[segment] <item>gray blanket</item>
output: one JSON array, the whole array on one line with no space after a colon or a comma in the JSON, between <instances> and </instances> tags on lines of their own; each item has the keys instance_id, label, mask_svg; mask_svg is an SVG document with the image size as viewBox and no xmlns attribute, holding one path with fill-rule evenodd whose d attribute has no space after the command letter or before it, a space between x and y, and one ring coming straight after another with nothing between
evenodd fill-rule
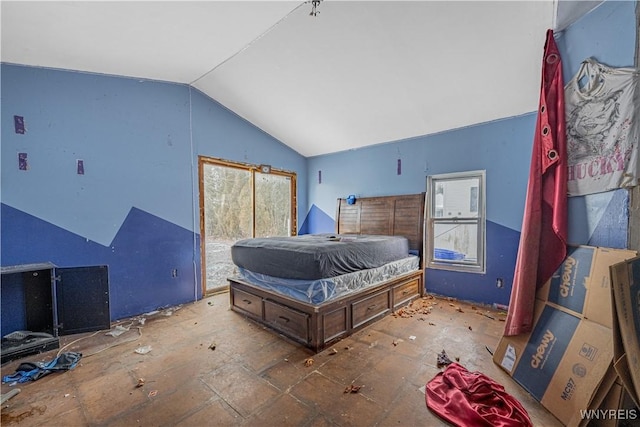
<instances>
[{"instance_id":1,"label":"gray blanket","mask_svg":"<svg viewBox=\"0 0 640 427\"><path fill-rule=\"evenodd\" d=\"M231 249L232 260L238 266L254 272L282 278L299 279L316 279L333 277L364 269L376 268L390 262L407 257L409 253L409 244L407 239L400 236L358 235L314 234L289 237L279 237L246 239L236 242Z\"/></svg>"}]
</instances>

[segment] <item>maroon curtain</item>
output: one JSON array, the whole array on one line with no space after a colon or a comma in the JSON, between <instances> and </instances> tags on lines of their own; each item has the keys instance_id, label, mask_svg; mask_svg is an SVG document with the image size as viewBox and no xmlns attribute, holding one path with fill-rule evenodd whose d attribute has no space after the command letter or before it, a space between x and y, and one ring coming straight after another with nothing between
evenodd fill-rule
<instances>
[{"instance_id":1,"label":"maroon curtain","mask_svg":"<svg viewBox=\"0 0 640 427\"><path fill-rule=\"evenodd\" d=\"M566 256L567 224L567 170L564 90L561 58L554 39L552 30L548 30L542 65L542 82L525 206L514 277L504 335L508 336L531 332L536 290L546 282L560 265Z\"/></svg>"}]
</instances>

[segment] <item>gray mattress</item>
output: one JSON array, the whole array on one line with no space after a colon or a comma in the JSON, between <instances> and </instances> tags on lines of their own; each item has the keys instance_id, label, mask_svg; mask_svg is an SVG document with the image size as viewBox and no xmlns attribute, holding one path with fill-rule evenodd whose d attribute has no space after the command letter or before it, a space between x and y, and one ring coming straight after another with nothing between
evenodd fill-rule
<instances>
[{"instance_id":1,"label":"gray mattress","mask_svg":"<svg viewBox=\"0 0 640 427\"><path fill-rule=\"evenodd\" d=\"M333 277L361 270L379 267L390 262L405 258L409 255L409 244L406 238L399 236L314 234L297 236L246 239L236 242L231 248L232 261L239 267L258 273L281 278L310 280Z\"/></svg>"}]
</instances>

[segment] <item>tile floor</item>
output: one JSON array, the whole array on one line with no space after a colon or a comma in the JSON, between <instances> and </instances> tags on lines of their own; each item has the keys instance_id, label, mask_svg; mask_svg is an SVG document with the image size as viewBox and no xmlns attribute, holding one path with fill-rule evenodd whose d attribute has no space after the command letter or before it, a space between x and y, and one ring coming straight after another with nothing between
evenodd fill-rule
<instances>
[{"instance_id":1,"label":"tile floor","mask_svg":"<svg viewBox=\"0 0 640 427\"><path fill-rule=\"evenodd\" d=\"M117 337L107 336L104 332L62 337L61 349L27 357L2 365L2 375L12 374L21 361L51 361L59 351L79 351L84 355L76 369L49 375L34 382L16 385L22 391L2 405L1 424L27 426L411 426L447 426L426 408L423 386L441 370L436 367L438 353L442 351L472 371L479 371L499 382L524 405L536 426L554 427L562 425L494 364L486 347L495 348L504 326L499 313L446 299L422 300L422 304L434 304L430 314L415 314L411 317L388 316L316 355L230 310L227 292L195 303L116 323L131 329ZM358 393L344 393L350 385L362 386ZM139 354L134 350L151 346L149 353ZM13 388L3 383L2 394ZM313 364L306 366L304 361L313 358Z\"/></svg>"}]
</instances>

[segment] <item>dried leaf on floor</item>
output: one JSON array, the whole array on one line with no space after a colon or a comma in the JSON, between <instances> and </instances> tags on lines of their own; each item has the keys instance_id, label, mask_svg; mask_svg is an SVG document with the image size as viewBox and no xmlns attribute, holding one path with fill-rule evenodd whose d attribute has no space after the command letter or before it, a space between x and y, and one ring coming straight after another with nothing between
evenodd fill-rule
<instances>
[{"instance_id":1,"label":"dried leaf on floor","mask_svg":"<svg viewBox=\"0 0 640 427\"><path fill-rule=\"evenodd\" d=\"M145 380L143 378L139 378L135 387L137 388L141 388L140 387L144 386L145 382Z\"/></svg>"},{"instance_id":2,"label":"dried leaf on floor","mask_svg":"<svg viewBox=\"0 0 640 427\"><path fill-rule=\"evenodd\" d=\"M308 358L304 360L304 365L307 367L311 366L312 364L313 366L314 360L313 358Z\"/></svg>"},{"instance_id":3,"label":"dried leaf on floor","mask_svg":"<svg viewBox=\"0 0 640 427\"><path fill-rule=\"evenodd\" d=\"M344 393L358 393L359 391L363 386L359 385L352 385L354 384L347 386L344 391Z\"/></svg>"}]
</instances>

